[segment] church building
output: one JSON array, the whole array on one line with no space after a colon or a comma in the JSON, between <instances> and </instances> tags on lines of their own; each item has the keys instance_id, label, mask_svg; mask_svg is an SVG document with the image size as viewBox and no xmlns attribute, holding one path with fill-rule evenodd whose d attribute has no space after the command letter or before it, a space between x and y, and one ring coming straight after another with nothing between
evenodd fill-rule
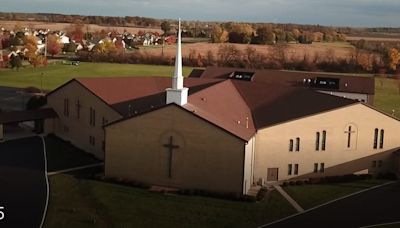
<instances>
[{"instance_id":1,"label":"church building","mask_svg":"<svg viewBox=\"0 0 400 228\"><path fill-rule=\"evenodd\" d=\"M82 78L71 80L47 95L48 104L59 116L45 124L46 130L93 154L105 162L105 176L155 185L186 189L196 189L223 193L246 194L251 186L284 180L361 173L377 174L394 171L397 163L395 158L400 147L400 120L379 111L370 106L374 94L368 89L364 91L351 83L342 81L354 79L331 80L325 77L306 77L297 80L296 85L265 80L256 80L246 72L229 69L219 76L202 76L206 71L188 78L182 77L181 33L179 27L175 71L173 78L158 77ZM330 88L315 88L315 84L326 85ZM356 90L351 98L346 95Z\"/></svg>"}]
</instances>

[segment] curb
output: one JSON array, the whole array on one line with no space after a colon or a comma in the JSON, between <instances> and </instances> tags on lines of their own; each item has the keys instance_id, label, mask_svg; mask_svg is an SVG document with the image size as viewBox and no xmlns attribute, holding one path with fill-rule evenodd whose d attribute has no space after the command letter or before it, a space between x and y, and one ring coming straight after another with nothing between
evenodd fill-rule
<instances>
[{"instance_id":1,"label":"curb","mask_svg":"<svg viewBox=\"0 0 400 228\"><path fill-rule=\"evenodd\" d=\"M285 221L291 218L301 215L319 208L333 203L350 197L366 192L372 190L379 188L398 182L399 181L389 181L389 182L379 185L368 188L342 197L338 198L316 206L306 210L303 212L296 213L287 217L281 219L265 224L259 226L256 228L263 228L280 222Z\"/></svg>"},{"instance_id":2,"label":"curb","mask_svg":"<svg viewBox=\"0 0 400 228\"><path fill-rule=\"evenodd\" d=\"M82 166L66 169L52 172L48 172L47 175L49 176L65 173L76 171L77 171L90 168L102 166L105 164L103 162L101 163L94 164Z\"/></svg>"},{"instance_id":3,"label":"curb","mask_svg":"<svg viewBox=\"0 0 400 228\"><path fill-rule=\"evenodd\" d=\"M49 188L49 184L47 168L47 161L46 150L46 146L44 137L40 135L39 137L41 138L43 144L44 160L44 166L46 185L47 188L46 189L47 193L45 206L43 215L40 226L38 227L42 228L44 224L47 212L49 200L49 195L50 193Z\"/></svg>"}]
</instances>

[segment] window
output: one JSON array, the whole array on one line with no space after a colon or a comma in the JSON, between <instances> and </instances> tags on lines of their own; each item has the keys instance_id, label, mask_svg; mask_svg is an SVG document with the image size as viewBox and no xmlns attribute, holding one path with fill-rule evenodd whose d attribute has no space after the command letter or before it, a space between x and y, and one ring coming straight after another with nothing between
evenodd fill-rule
<instances>
[{"instance_id":1,"label":"window","mask_svg":"<svg viewBox=\"0 0 400 228\"><path fill-rule=\"evenodd\" d=\"M69 127L65 125L64 124L64 129L63 129L65 133L68 133L69 131Z\"/></svg>"},{"instance_id":2,"label":"window","mask_svg":"<svg viewBox=\"0 0 400 228\"><path fill-rule=\"evenodd\" d=\"M372 161L372 167L375 168L377 167L377 161Z\"/></svg>"},{"instance_id":3,"label":"window","mask_svg":"<svg viewBox=\"0 0 400 228\"><path fill-rule=\"evenodd\" d=\"M320 143L320 132L316 132L316 136L315 149L317 151L319 151Z\"/></svg>"},{"instance_id":4,"label":"window","mask_svg":"<svg viewBox=\"0 0 400 228\"><path fill-rule=\"evenodd\" d=\"M325 170L325 164L324 163L320 163L320 171L322 174Z\"/></svg>"},{"instance_id":5,"label":"window","mask_svg":"<svg viewBox=\"0 0 400 228\"><path fill-rule=\"evenodd\" d=\"M380 160L378 162L378 167L381 168L383 164L383 162L384 161Z\"/></svg>"},{"instance_id":6,"label":"window","mask_svg":"<svg viewBox=\"0 0 400 228\"><path fill-rule=\"evenodd\" d=\"M91 107L90 110L90 124L91 126L95 126L95 109Z\"/></svg>"},{"instance_id":7,"label":"window","mask_svg":"<svg viewBox=\"0 0 400 228\"><path fill-rule=\"evenodd\" d=\"M317 173L318 171L318 163L314 163L314 173Z\"/></svg>"},{"instance_id":8,"label":"window","mask_svg":"<svg viewBox=\"0 0 400 228\"><path fill-rule=\"evenodd\" d=\"M292 175L292 164L289 164L288 167L288 175Z\"/></svg>"},{"instance_id":9,"label":"window","mask_svg":"<svg viewBox=\"0 0 400 228\"><path fill-rule=\"evenodd\" d=\"M299 166L300 165L296 164L294 166L294 175L298 175L298 172Z\"/></svg>"},{"instance_id":10,"label":"window","mask_svg":"<svg viewBox=\"0 0 400 228\"><path fill-rule=\"evenodd\" d=\"M66 98L64 100L64 116L68 117L69 115L69 100L70 99Z\"/></svg>"},{"instance_id":11,"label":"window","mask_svg":"<svg viewBox=\"0 0 400 228\"><path fill-rule=\"evenodd\" d=\"M105 151L105 141L102 141L102 150Z\"/></svg>"},{"instance_id":12,"label":"window","mask_svg":"<svg viewBox=\"0 0 400 228\"><path fill-rule=\"evenodd\" d=\"M76 115L77 119L80 119L80 113L81 105L79 100L77 100L75 105L76 107Z\"/></svg>"},{"instance_id":13,"label":"window","mask_svg":"<svg viewBox=\"0 0 400 228\"><path fill-rule=\"evenodd\" d=\"M379 131L377 127L374 132L374 140L373 149L377 149L378 141L378 135Z\"/></svg>"},{"instance_id":14,"label":"window","mask_svg":"<svg viewBox=\"0 0 400 228\"><path fill-rule=\"evenodd\" d=\"M289 144L289 151L292 152L293 150L293 139L290 139Z\"/></svg>"},{"instance_id":15,"label":"window","mask_svg":"<svg viewBox=\"0 0 400 228\"><path fill-rule=\"evenodd\" d=\"M380 139L379 148L382 149L384 144L384 131L382 128L380 131Z\"/></svg>"},{"instance_id":16,"label":"window","mask_svg":"<svg viewBox=\"0 0 400 228\"><path fill-rule=\"evenodd\" d=\"M90 145L95 146L95 137L91 136L90 135L89 140Z\"/></svg>"},{"instance_id":17,"label":"window","mask_svg":"<svg viewBox=\"0 0 400 228\"><path fill-rule=\"evenodd\" d=\"M300 151L300 138L296 138L296 151Z\"/></svg>"},{"instance_id":18,"label":"window","mask_svg":"<svg viewBox=\"0 0 400 228\"><path fill-rule=\"evenodd\" d=\"M323 131L322 134L322 150L325 151L326 147L326 131Z\"/></svg>"}]
</instances>

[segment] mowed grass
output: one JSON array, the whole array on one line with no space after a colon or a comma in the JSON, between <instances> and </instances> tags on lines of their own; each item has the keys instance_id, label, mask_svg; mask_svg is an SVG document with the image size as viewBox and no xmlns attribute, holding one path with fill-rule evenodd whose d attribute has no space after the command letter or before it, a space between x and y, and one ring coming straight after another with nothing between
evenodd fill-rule
<instances>
[{"instance_id":1,"label":"mowed grass","mask_svg":"<svg viewBox=\"0 0 400 228\"><path fill-rule=\"evenodd\" d=\"M395 116L400 117L400 79L399 79L376 78L375 85L375 91L374 106L380 110L389 114L393 114L392 113L394 109L395 115Z\"/></svg>"},{"instance_id":2,"label":"mowed grass","mask_svg":"<svg viewBox=\"0 0 400 228\"><path fill-rule=\"evenodd\" d=\"M308 185L292 186L287 186L283 189L301 206L305 209L308 209L316 206L347 195L387 182L387 180L371 179L369 180L363 180L351 182L343 183L321 184Z\"/></svg>"},{"instance_id":3,"label":"mowed grass","mask_svg":"<svg viewBox=\"0 0 400 228\"><path fill-rule=\"evenodd\" d=\"M50 65L46 67L39 67L35 68L31 67L21 68L19 71L7 69L0 69L0 86L4 86L20 88L24 88L29 86L33 86L38 88L42 88L46 90L50 90L54 89L73 78L82 77L107 77L130 76L172 76L174 72L174 66L147 65L133 64L94 63L81 62L79 66L68 65L59 63ZM193 68L184 67L183 74L187 75L191 72Z\"/></svg>"},{"instance_id":4,"label":"mowed grass","mask_svg":"<svg viewBox=\"0 0 400 228\"><path fill-rule=\"evenodd\" d=\"M45 227L55 227L59 228L70 227L78 228L95 227L254 227L295 213L295 211L280 194L275 191L271 192L263 201L257 203L243 202L196 196L172 195L164 195L156 193L151 193L146 190L120 185L85 179L79 179L70 175L57 175L50 178L50 198Z\"/></svg>"}]
</instances>

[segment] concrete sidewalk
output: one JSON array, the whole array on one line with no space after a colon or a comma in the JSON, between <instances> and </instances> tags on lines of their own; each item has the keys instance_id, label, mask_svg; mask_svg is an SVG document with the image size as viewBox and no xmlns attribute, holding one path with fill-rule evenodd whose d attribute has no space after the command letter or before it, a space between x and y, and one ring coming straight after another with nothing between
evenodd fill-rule
<instances>
[{"instance_id":1,"label":"concrete sidewalk","mask_svg":"<svg viewBox=\"0 0 400 228\"><path fill-rule=\"evenodd\" d=\"M282 187L277 184L272 186L288 201L298 212L304 212L305 210L290 196L282 189Z\"/></svg>"}]
</instances>

